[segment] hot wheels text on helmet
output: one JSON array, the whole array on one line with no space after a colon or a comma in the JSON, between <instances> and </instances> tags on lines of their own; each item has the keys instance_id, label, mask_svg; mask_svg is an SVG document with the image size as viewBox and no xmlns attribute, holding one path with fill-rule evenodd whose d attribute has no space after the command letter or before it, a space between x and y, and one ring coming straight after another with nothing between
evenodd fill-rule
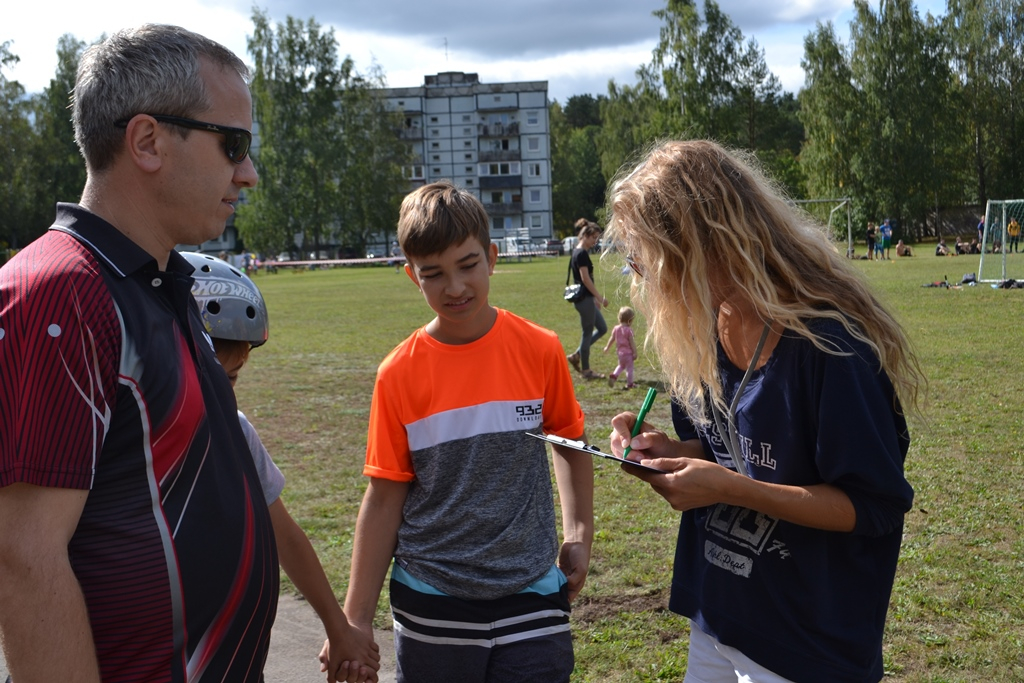
<instances>
[{"instance_id":1,"label":"hot wheels text on helmet","mask_svg":"<svg viewBox=\"0 0 1024 683\"><path fill-rule=\"evenodd\" d=\"M269 327L266 305L258 287L241 271L218 258L193 252L183 252L182 256L194 267L192 292L198 304L207 331L213 338L247 341L254 347L263 344L268 337Z\"/></svg>"}]
</instances>

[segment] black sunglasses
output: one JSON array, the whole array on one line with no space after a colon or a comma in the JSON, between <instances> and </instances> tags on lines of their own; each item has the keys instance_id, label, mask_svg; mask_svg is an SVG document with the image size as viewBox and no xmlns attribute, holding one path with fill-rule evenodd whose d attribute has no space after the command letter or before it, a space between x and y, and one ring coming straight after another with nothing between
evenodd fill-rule
<instances>
[{"instance_id":1,"label":"black sunglasses","mask_svg":"<svg viewBox=\"0 0 1024 683\"><path fill-rule=\"evenodd\" d=\"M251 132L245 129L220 125L177 116L161 115L147 115L159 122L179 126L186 128L216 133L222 135L224 139L224 150L227 157L235 164L241 164L247 157L251 146L252 138ZM126 128L130 119L123 119L115 122L115 126Z\"/></svg>"}]
</instances>

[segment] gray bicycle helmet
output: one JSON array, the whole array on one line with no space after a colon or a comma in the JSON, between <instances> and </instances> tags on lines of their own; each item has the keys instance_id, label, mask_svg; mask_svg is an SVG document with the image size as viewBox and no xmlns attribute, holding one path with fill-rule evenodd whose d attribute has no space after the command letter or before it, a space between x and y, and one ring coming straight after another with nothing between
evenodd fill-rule
<instances>
[{"instance_id":1,"label":"gray bicycle helmet","mask_svg":"<svg viewBox=\"0 0 1024 683\"><path fill-rule=\"evenodd\" d=\"M252 280L241 271L221 259L195 252L182 252L182 256L194 267L192 293L198 304L207 331L213 338L247 341L254 347L262 345L268 339L269 325L266 304L258 288Z\"/></svg>"}]
</instances>

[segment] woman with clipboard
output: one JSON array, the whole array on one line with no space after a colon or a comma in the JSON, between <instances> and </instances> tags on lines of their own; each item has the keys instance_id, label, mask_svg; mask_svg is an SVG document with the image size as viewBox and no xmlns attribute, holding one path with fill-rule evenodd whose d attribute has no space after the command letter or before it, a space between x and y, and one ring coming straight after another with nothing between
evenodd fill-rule
<instances>
[{"instance_id":1,"label":"woman with clipboard","mask_svg":"<svg viewBox=\"0 0 1024 683\"><path fill-rule=\"evenodd\" d=\"M682 513L669 608L692 620L687 681L878 681L882 676L882 635L900 547L904 513L912 506L913 490L902 474L910 439L904 414L915 414L924 379L903 331L819 228L789 205L751 163L709 141L662 143L613 188L608 236L633 266L632 300L648 317L648 340L656 351L673 396L674 438L626 413L613 418L612 450L667 471L663 475L627 467Z\"/></svg>"}]
</instances>

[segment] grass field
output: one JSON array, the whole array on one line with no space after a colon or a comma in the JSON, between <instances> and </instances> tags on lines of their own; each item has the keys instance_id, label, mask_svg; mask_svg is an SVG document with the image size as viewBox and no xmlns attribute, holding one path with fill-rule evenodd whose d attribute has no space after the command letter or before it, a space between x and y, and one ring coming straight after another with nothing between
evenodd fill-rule
<instances>
[{"instance_id":1,"label":"grass field","mask_svg":"<svg viewBox=\"0 0 1024 683\"><path fill-rule=\"evenodd\" d=\"M1024 478L1024 411L1021 404L1024 370L1021 336L1024 290L994 290L987 284L955 290L921 287L948 275L952 283L978 268L977 258L921 256L892 262L854 262L907 328L930 382L926 425L914 425L906 469L917 496L907 517L902 556L890 608L885 647L886 676L893 681L1024 681L1024 544L1021 482ZM432 315L410 280L389 267L278 273L256 278L270 306L270 342L254 352L238 386L239 401L288 479L283 501L314 542L339 599L346 591L354 522L366 481L361 474L370 397L377 364L387 352ZM578 662L574 681L679 681L685 668L687 637L686 622L665 609L678 516L641 482L602 461L595 464L596 535L590 577L572 612ZM578 340L578 319L572 306L559 299L567 262L562 258L499 264L492 280L491 301L557 331L568 351ZM587 415L588 432L594 443L607 443L609 419L616 413L638 408L643 391L612 390L603 382L585 382L576 375L578 397ZM612 300L608 321L626 300L626 285L611 257L598 266L598 282ZM658 374L642 351L636 367L641 384L656 383ZM602 356L599 346L592 352L592 366L605 373L615 365L614 351ZM649 420L668 427L667 400L660 399ZM1011 277L1024 275L1024 255L1010 255ZM384 595L380 604L378 626L391 628Z\"/></svg>"}]
</instances>

